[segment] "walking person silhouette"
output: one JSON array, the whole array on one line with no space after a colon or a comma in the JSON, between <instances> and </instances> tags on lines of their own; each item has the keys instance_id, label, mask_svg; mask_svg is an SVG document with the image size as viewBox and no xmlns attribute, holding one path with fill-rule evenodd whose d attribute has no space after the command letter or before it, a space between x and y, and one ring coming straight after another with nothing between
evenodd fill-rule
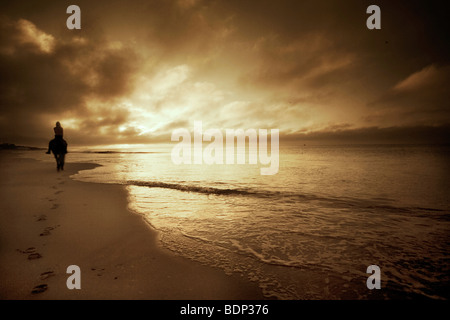
<instances>
[{"instance_id":1,"label":"walking person silhouette","mask_svg":"<svg viewBox=\"0 0 450 320\"><path fill-rule=\"evenodd\" d=\"M65 153L67 153L67 143L63 138L63 128L60 123L59 121L56 122L56 126L54 128L55 138L49 142L48 151L45 153L50 155L52 147L57 143L60 142L62 142L65 148Z\"/></svg>"}]
</instances>

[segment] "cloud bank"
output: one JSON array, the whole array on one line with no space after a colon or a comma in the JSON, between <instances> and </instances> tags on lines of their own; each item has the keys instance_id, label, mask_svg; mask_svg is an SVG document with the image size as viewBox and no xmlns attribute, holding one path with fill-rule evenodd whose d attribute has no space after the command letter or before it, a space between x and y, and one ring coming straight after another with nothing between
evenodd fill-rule
<instances>
[{"instance_id":1,"label":"cloud bank","mask_svg":"<svg viewBox=\"0 0 450 320\"><path fill-rule=\"evenodd\" d=\"M446 17L438 2L402 1L379 1L382 13L382 29L375 31L366 29L368 1L257 1L217 1L187 0L159 1L141 0L130 2L119 0L93 2L80 0L77 4L82 10L82 30L70 31L65 27L66 3L50 1L21 1L2 4L0 20L0 66L2 74L0 82L0 140L7 142L29 144L44 144L51 137L54 121L61 121L72 144L96 144L169 142L171 130L180 127L190 128L197 119L209 128L279 128L282 141L361 141L388 141L386 133L399 141L418 142L422 136L434 141L437 134L444 132L449 124L449 95L446 85L450 79L450 55Z\"/></svg>"}]
</instances>

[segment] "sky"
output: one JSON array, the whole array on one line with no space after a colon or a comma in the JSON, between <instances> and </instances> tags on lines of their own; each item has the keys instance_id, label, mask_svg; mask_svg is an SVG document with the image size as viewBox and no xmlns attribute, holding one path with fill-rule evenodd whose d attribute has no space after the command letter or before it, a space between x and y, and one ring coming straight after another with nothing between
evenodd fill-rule
<instances>
[{"instance_id":1,"label":"sky","mask_svg":"<svg viewBox=\"0 0 450 320\"><path fill-rule=\"evenodd\" d=\"M61 121L69 145L140 144L157 142L170 143L171 132L178 128L193 129L194 121L202 121L204 129L280 129L280 143L398 143L449 142L450 130L450 62L448 15L438 1L337 1L197 0L21 1L1 1L0 8L0 141L24 145L45 146L52 137L55 121ZM68 30L66 8L73 3L81 8L81 30ZM381 30L368 30L366 8L374 3L381 8Z\"/></svg>"}]
</instances>

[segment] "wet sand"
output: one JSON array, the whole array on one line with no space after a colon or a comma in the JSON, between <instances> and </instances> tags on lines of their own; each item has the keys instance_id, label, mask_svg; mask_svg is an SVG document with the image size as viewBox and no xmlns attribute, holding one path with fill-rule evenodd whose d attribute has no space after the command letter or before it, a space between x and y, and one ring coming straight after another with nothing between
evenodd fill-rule
<instances>
[{"instance_id":1,"label":"wet sand","mask_svg":"<svg viewBox=\"0 0 450 320\"><path fill-rule=\"evenodd\" d=\"M80 182L70 179L70 175L82 170L94 168L96 164L66 163L65 171L57 172L55 165L30 159L19 158L14 151L1 151L0 159L0 299L156 299L161 300L264 299L257 285L238 276L230 276L221 271L175 255L159 246L156 232L138 215L128 210L127 192L123 186ZM69 265L78 265L81 271L81 289L68 290L66 282L70 275L66 271Z\"/></svg>"}]
</instances>

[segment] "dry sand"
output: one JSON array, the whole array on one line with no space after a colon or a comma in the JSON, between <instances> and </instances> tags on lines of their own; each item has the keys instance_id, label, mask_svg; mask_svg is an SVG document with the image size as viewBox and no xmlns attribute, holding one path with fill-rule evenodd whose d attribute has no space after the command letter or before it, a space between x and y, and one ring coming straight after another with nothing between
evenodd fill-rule
<instances>
[{"instance_id":1,"label":"dry sand","mask_svg":"<svg viewBox=\"0 0 450 320\"><path fill-rule=\"evenodd\" d=\"M175 255L158 246L157 233L138 215L127 209L127 192L123 186L73 181L69 176L81 170L93 168L94 164L67 163L65 171L57 173L55 165L30 159L19 158L14 151L1 151L0 159L0 299L148 299L169 300L190 299L194 300L209 299L264 299L257 285L237 276L230 276L221 271ZM65 272L69 265L78 265L81 270L81 290L69 290L65 284L69 275ZM32 294L33 290L42 292Z\"/></svg>"}]
</instances>

